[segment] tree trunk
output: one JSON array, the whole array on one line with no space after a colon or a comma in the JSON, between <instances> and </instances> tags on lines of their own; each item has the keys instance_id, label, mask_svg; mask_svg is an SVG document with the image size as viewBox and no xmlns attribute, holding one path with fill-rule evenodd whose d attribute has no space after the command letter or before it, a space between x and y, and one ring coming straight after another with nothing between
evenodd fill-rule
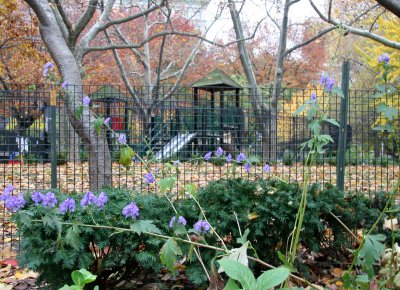
<instances>
[{"instance_id":1,"label":"tree trunk","mask_svg":"<svg viewBox=\"0 0 400 290\"><path fill-rule=\"evenodd\" d=\"M25 0L35 12L39 20L39 26L41 37L53 59L56 63L63 80L69 83L70 92L66 97L66 108L71 125L89 150L89 182L91 190L96 191L107 185L112 186L111 171L111 157L104 133L97 135L93 125L95 118L92 113L88 108L84 108L81 118L77 118L76 111L83 103L82 101L84 96L80 68L81 59L73 53L64 38L55 16L47 0Z\"/></svg>"},{"instance_id":2,"label":"tree trunk","mask_svg":"<svg viewBox=\"0 0 400 290\"><path fill-rule=\"evenodd\" d=\"M239 15L235 7L235 4L233 0L228 0L229 8L233 24L238 46L239 55L249 87L249 97L256 122L257 128L260 132L262 136L262 159L271 159L270 136L270 129L267 122L268 118L270 115L270 110L266 108L260 95L252 64L245 43L243 29Z\"/></svg>"}]
</instances>

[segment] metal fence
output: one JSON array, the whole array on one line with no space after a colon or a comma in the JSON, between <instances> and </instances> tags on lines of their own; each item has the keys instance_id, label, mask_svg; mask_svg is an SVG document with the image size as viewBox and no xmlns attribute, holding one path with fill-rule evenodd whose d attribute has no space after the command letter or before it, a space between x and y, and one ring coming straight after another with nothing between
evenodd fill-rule
<instances>
[{"instance_id":1,"label":"metal fence","mask_svg":"<svg viewBox=\"0 0 400 290\"><path fill-rule=\"evenodd\" d=\"M302 181L306 152L301 150L301 144L310 138L310 130L305 113L294 117L293 112L310 98L311 93L316 93L319 105L331 117L342 122L340 129L328 123L323 124L322 131L332 136L334 142L327 146L325 153L318 156L312 168L312 181L337 184L342 177L344 190L371 192L381 190L388 191L392 181L400 175L398 151L392 134L372 130L381 123L380 106L385 103L399 106L399 96L387 94L377 98L375 91L350 90L345 99L336 95L330 96L322 89L282 89L275 117L269 110L273 89L261 89L262 103L252 103L247 89L227 90L225 86L204 90L189 88L179 88L171 92L171 88L163 87L156 90L148 88L129 90L122 86L102 86L68 87L72 94L80 90L91 99L90 107L97 116L110 119L110 129L103 136L107 142L103 148L95 148L100 156L110 151L112 159L112 186L143 191L155 191L155 184L145 184L144 175L150 171L158 177L168 175L170 170L177 175L176 193L185 184L194 183L200 187L212 180L232 176L254 179L262 177L278 176L289 181ZM89 190L88 158L92 151L76 132L82 128L72 126L65 96L51 87L10 85L0 93L0 188L12 183L19 190L37 190L55 187L67 192L84 192ZM8 257L18 246L18 240L6 210L1 204L1 246L1 257ZM248 172L242 164L232 174L231 165L224 158L205 161L203 156L210 151L214 152L219 147L236 158L241 151L248 156L257 156L259 162L253 162ZM129 171L119 163L121 147L116 140L121 133L126 134L128 146L134 149L136 156ZM254 105L263 108L261 117L255 114ZM271 170L268 174L262 170L266 162L270 163ZM341 151L339 146L345 140L347 144ZM345 127L347 136L342 135ZM78 119L82 117L71 115Z\"/></svg>"},{"instance_id":2,"label":"metal fence","mask_svg":"<svg viewBox=\"0 0 400 290\"><path fill-rule=\"evenodd\" d=\"M236 175L248 178L276 175L289 181L302 180L306 152L301 151L301 144L311 136L305 114L294 117L293 112L315 92L320 106L332 117L339 121L341 117L341 104L345 100L337 95L330 97L325 91L314 89L282 89L275 118L264 109L261 119L256 116L247 89L230 91L223 87L215 87L211 90L195 90L191 88L178 88L172 94L169 87L159 88L156 93L144 87L129 91L124 86L102 86L68 87L71 92L80 89L91 99L90 107L96 115L110 118L110 129L105 135L108 145L103 149L112 153L112 186L140 190L155 190L144 182L144 174L150 171L161 176L165 173L163 164L179 160L179 184L194 183L202 186L211 180L225 177L230 165L223 161L212 159L210 163L203 160L204 154L220 147L235 158L241 151L248 156L257 156L260 162L253 163L248 173L242 166L237 168ZM88 161L90 149L71 126L64 96L59 93L55 106L51 106L50 99L52 88L39 88L32 86L9 86L9 90L0 91L0 183L2 187L10 183L22 190L45 189L55 187L68 192L89 190ZM347 131L345 156L344 189L362 191L388 190L392 180L399 176L399 158L393 136L372 129L380 123L378 106L383 102L398 104L398 95L386 95L382 98L374 98L376 91L350 90L348 98ZM313 167L313 181L337 183L338 146L340 129L326 122L321 131L332 136L334 142L329 145L325 153L318 156ZM129 171L118 163L120 152L117 137L122 133L127 135L127 143L137 154ZM262 105L268 110L272 89L261 89ZM261 170L267 161L273 170L267 174ZM151 159L155 161L148 167L142 162Z\"/></svg>"}]
</instances>

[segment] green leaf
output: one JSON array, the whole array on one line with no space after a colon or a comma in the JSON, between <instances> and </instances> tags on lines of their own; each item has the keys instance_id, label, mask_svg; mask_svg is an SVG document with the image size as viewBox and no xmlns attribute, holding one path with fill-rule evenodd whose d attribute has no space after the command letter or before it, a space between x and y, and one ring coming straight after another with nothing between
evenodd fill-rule
<instances>
[{"instance_id":1,"label":"green leaf","mask_svg":"<svg viewBox=\"0 0 400 290\"><path fill-rule=\"evenodd\" d=\"M177 257L182 255L182 252L180 248L174 239L170 238L169 238L165 244L163 246L160 251L160 259L163 265L167 267L171 273L175 274L175 262L177 261Z\"/></svg>"},{"instance_id":2,"label":"green leaf","mask_svg":"<svg viewBox=\"0 0 400 290\"><path fill-rule=\"evenodd\" d=\"M262 290L269 289L274 287L280 284L288 278L290 273L289 269L285 267L281 267L275 269L269 270L260 275L257 280L257 289Z\"/></svg>"},{"instance_id":3,"label":"green leaf","mask_svg":"<svg viewBox=\"0 0 400 290\"><path fill-rule=\"evenodd\" d=\"M80 242L79 229L78 230L74 229L74 226L70 226L72 227L69 227L66 234L65 239L66 244L67 244L73 247L74 249L79 250L80 246Z\"/></svg>"},{"instance_id":4,"label":"green leaf","mask_svg":"<svg viewBox=\"0 0 400 290\"><path fill-rule=\"evenodd\" d=\"M377 108L377 112L383 114L384 117L391 121L392 120L396 117L397 117L399 113L397 109L395 107L389 106L385 104L379 104Z\"/></svg>"},{"instance_id":5,"label":"green leaf","mask_svg":"<svg viewBox=\"0 0 400 290\"><path fill-rule=\"evenodd\" d=\"M340 87L336 86L337 87L333 87L332 92L332 94L336 94L338 96L342 98L344 98L344 94Z\"/></svg>"},{"instance_id":6,"label":"green leaf","mask_svg":"<svg viewBox=\"0 0 400 290\"><path fill-rule=\"evenodd\" d=\"M358 283L369 283L369 280L368 275L364 274L362 275L360 275L356 276L355 281Z\"/></svg>"},{"instance_id":7,"label":"green leaf","mask_svg":"<svg viewBox=\"0 0 400 290\"><path fill-rule=\"evenodd\" d=\"M134 150L128 146L125 146L121 148L120 153L120 158L119 163L124 166L128 171L132 163L132 159L134 156Z\"/></svg>"},{"instance_id":8,"label":"green leaf","mask_svg":"<svg viewBox=\"0 0 400 290\"><path fill-rule=\"evenodd\" d=\"M79 120L82 116L83 112L83 107L81 104L75 111L75 115Z\"/></svg>"},{"instance_id":9,"label":"green leaf","mask_svg":"<svg viewBox=\"0 0 400 290\"><path fill-rule=\"evenodd\" d=\"M238 285L237 285L233 279L229 278L227 284L225 285L224 290L235 290L240 289Z\"/></svg>"},{"instance_id":10,"label":"green leaf","mask_svg":"<svg viewBox=\"0 0 400 290\"><path fill-rule=\"evenodd\" d=\"M58 217L54 215L45 215L42 219L42 221L44 225L56 230L60 233L61 231L61 226L62 226L60 222Z\"/></svg>"},{"instance_id":11,"label":"green leaf","mask_svg":"<svg viewBox=\"0 0 400 290\"><path fill-rule=\"evenodd\" d=\"M167 191L171 191L175 183L175 178L171 177L167 178L164 178L158 181L157 183L159 187L160 192L162 193L166 193Z\"/></svg>"},{"instance_id":12,"label":"green leaf","mask_svg":"<svg viewBox=\"0 0 400 290\"><path fill-rule=\"evenodd\" d=\"M329 118L324 118L324 122L325 121L338 127L340 127L340 125L335 119Z\"/></svg>"},{"instance_id":13,"label":"green leaf","mask_svg":"<svg viewBox=\"0 0 400 290\"><path fill-rule=\"evenodd\" d=\"M394 127L390 124L385 124L387 125L383 125L377 126L373 128L371 129L375 131L386 132L394 132Z\"/></svg>"},{"instance_id":14,"label":"green leaf","mask_svg":"<svg viewBox=\"0 0 400 290\"><path fill-rule=\"evenodd\" d=\"M316 120L312 121L309 125L310 130L312 131L314 135L318 135L320 134L321 126L319 120Z\"/></svg>"},{"instance_id":15,"label":"green leaf","mask_svg":"<svg viewBox=\"0 0 400 290\"><path fill-rule=\"evenodd\" d=\"M161 234L161 231L154 225L152 220L137 220L135 223L130 226L131 230L138 234L139 235L141 235L142 232L147 232L152 233Z\"/></svg>"},{"instance_id":16,"label":"green leaf","mask_svg":"<svg viewBox=\"0 0 400 290\"><path fill-rule=\"evenodd\" d=\"M256 281L253 274L249 268L245 266L241 263L237 261L229 259L225 257L218 261L218 262L228 276L233 279L239 282L245 290L252 290L256 289L257 282Z\"/></svg>"},{"instance_id":17,"label":"green leaf","mask_svg":"<svg viewBox=\"0 0 400 290\"><path fill-rule=\"evenodd\" d=\"M92 273L85 269L80 269L79 272L83 275L84 279L84 283L87 284L94 282L96 280L97 276L92 274Z\"/></svg>"},{"instance_id":18,"label":"green leaf","mask_svg":"<svg viewBox=\"0 0 400 290\"><path fill-rule=\"evenodd\" d=\"M244 266L248 267L248 262L247 251L249 242L246 242L239 248L232 249L230 254L229 255L224 257L223 259L225 259L237 261L244 265ZM225 271L223 267L222 266L218 269L218 273L221 273Z\"/></svg>"},{"instance_id":19,"label":"green leaf","mask_svg":"<svg viewBox=\"0 0 400 290\"><path fill-rule=\"evenodd\" d=\"M292 266L288 260L287 260L285 255L279 251L277 253L279 260L283 262L285 267L289 269L291 273L292 272L296 272L296 268Z\"/></svg>"},{"instance_id":20,"label":"green leaf","mask_svg":"<svg viewBox=\"0 0 400 290\"><path fill-rule=\"evenodd\" d=\"M77 270L76 270L72 272L71 277L75 285L83 287L85 284L85 279L84 274Z\"/></svg>"},{"instance_id":21,"label":"green leaf","mask_svg":"<svg viewBox=\"0 0 400 290\"><path fill-rule=\"evenodd\" d=\"M190 183L185 186L186 190L191 196L195 196L196 194L196 185L194 183Z\"/></svg>"},{"instance_id":22,"label":"green leaf","mask_svg":"<svg viewBox=\"0 0 400 290\"><path fill-rule=\"evenodd\" d=\"M367 264L372 266L375 262L379 261L381 255L384 251L385 250L385 246L383 242L385 240L385 236L381 234L377 234L379 235L366 235L364 238L364 243L358 254L358 264L359 266L361 262L367 263Z\"/></svg>"},{"instance_id":23,"label":"green leaf","mask_svg":"<svg viewBox=\"0 0 400 290\"><path fill-rule=\"evenodd\" d=\"M251 231L247 228L242 236L237 239L237 243L244 245L248 240L248 236L250 232Z\"/></svg>"},{"instance_id":24,"label":"green leaf","mask_svg":"<svg viewBox=\"0 0 400 290\"><path fill-rule=\"evenodd\" d=\"M295 116L297 116L306 110L307 106L307 104L304 104L302 105L296 109L296 111L292 114Z\"/></svg>"},{"instance_id":25,"label":"green leaf","mask_svg":"<svg viewBox=\"0 0 400 290\"><path fill-rule=\"evenodd\" d=\"M22 210L16 214L18 219L18 222L23 225L27 227L30 227L32 225L31 218L33 215L33 213L28 211Z\"/></svg>"},{"instance_id":26,"label":"green leaf","mask_svg":"<svg viewBox=\"0 0 400 290\"><path fill-rule=\"evenodd\" d=\"M251 164L260 162L260 160L257 156L253 155L251 156L249 156L246 161Z\"/></svg>"},{"instance_id":27,"label":"green leaf","mask_svg":"<svg viewBox=\"0 0 400 290\"><path fill-rule=\"evenodd\" d=\"M94 122L94 128L99 136L101 132L101 131L104 121L104 117L98 117L100 118L96 118Z\"/></svg>"}]
</instances>

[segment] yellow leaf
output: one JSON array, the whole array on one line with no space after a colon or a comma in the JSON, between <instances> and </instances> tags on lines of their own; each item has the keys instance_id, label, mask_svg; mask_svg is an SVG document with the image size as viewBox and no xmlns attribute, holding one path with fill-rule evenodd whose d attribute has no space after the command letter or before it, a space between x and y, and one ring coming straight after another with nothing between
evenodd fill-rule
<instances>
[{"instance_id":1,"label":"yellow leaf","mask_svg":"<svg viewBox=\"0 0 400 290\"><path fill-rule=\"evenodd\" d=\"M251 220L255 219L259 216L255 213L249 213L248 215L248 219Z\"/></svg>"}]
</instances>

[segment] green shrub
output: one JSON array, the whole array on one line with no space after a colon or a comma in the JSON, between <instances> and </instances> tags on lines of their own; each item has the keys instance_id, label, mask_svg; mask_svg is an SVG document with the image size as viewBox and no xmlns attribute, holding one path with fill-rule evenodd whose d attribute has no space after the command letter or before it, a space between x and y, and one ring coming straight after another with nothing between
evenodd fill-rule
<instances>
[{"instance_id":1,"label":"green shrub","mask_svg":"<svg viewBox=\"0 0 400 290\"><path fill-rule=\"evenodd\" d=\"M14 215L20 233L22 237L18 259L21 267L25 267L41 273L38 282L45 281L50 284L49 289L55 289L63 285L71 283L70 274L73 270L83 268L87 269L98 276L96 283L102 287L112 287L126 276L141 268L150 269L157 272L162 268L159 258L159 251L164 241L150 236L136 234L129 232L114 233L113 230L61 225L58 221L75 221L76 223L110 225L123 228L129 228L134 221L126 218L122 215L122 209L129 203L134 200L140 210L140 219L151 219L157 227L163 231L167 230L168 223L173 213L167 200L153 195L133 195L130 191L114 190L105 190L109 200L103 210L78 207L82 195L73 195L77 205L75 212L63 215L59 213L58 208L50 209L41 205L36 206L26 195L27 205L23 210ZM28 215L33 219L42 219L46 224L41 223L29 222ZM69 197L61 193L57 193L57 200L62 201Z\"/></svg>"},{"instance_id":2,"label":"green shrub","mask_svg":"<svg viewBox=\"0 0 400 290\"><path fill-rule=\"evenodd\" d=\"M71 283L70 273L74 270L84 268L97 275L96 284L103 288L113 288L118 282L143 269L159 272L162 266L159 255L164 240L143 234L139 235L131 232L78 226L78 224L97 224L128 229L135 222L122 216L122 209L133 200L140 209L139 220L152 220L162 233L172 237L173 233L168 224L174 213L166 198L148 194L139 194L124 190L105 190L109 200L105 207L99 211L96 206L85 208L78 206L83 194L69 195L56 193L58 200L62 202L68 197L73 197L77 205L75 212L64 214L59 213L58 208L49 208L35 204L26 194L27 206L13 216L22 237L19 265L41 273L38 282L47 281L52 289ZM274 180L262 180L252 181L240 179L231 179L211 182L207 186L198 190L197 197L209 221L225 241L228 247L238 247L237 240L239 236L238 222L243 233L249 229L248 238L261 259L267 262L278 264L276 250L284 251L293 228L302 190L298 184ZM329 185L322 189L320 185L314 183L309 189L307 207L301 239L303 245L310 250L319 251L324 241L324 250L340 251L352 246L349 235L330 213L336 214L350 229L369 228L376 219L386 202L385 194L377 194L376 198L371 199L360 195L346 195ZM180 214L187 219L187 230L202 217L199 209L192 198L176 200L173 204ZM193 252L185 263L185 273L192 284L202 287L206 285L207 278ZM209 267L217 252L203 248L201 254L204 264ZM206 242L211 245L222 246L214 235L207 235ZM332 231L334 240L326 240L324 233L328 228ZM187 244L179 244L185 254L191 252ZM61 225L60 222L72 222L72 225ZM44 222L31 222L38 219Z\"/></svg>"},{"instance_id":3,"label":"green shrub","mask_svg":"<svg viewBox=\"0 0 400 290\"><path fill-rule=\"evenodd\" d=\"M237 224L239 222L242 233L249 228L249 238L261 259L272 263L277 262L276 250L285 251L286 245L293 228L302 190L297 183L289 184L285 182L276 180L267 180L249 181L240 179L213 181L206 187L199 190L198 197L199 201L203 206L210 223L214 225L220 235L226 237L231 236L231 247L237 247L236 240L240 235ZM376 199L369 199L361 195L345 195L329 184L323 190L319 184L314 184L309 188L307 208L304 220L304 229L302 233L302 243L311 250L316 251L320 250L324 237L324 232L329 227L335 237L334 241L329 242L330 246L336 251L350 246L349 235L330 213L331 212L338 217L352 229L371 226L378 216L383 206L382 200L378 205ZM375 203L375 207L371 206Z\"/></svg>"}]
</instances>

